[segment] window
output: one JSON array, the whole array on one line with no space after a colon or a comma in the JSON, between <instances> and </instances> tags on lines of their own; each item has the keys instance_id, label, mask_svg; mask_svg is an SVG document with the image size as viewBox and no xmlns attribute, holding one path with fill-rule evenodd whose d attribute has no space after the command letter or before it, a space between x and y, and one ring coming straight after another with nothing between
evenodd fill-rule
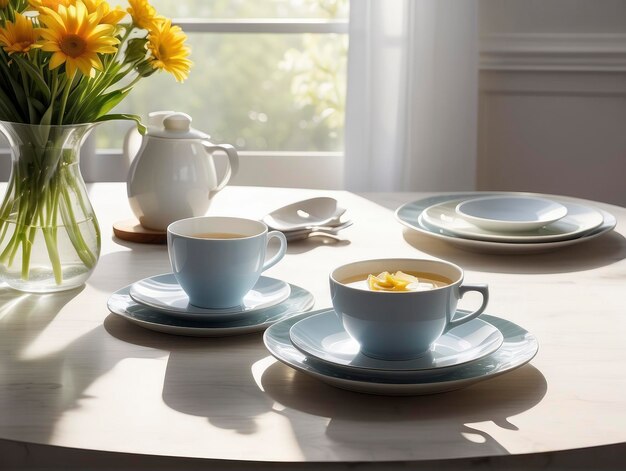
<instances>
[{"instance_id":1,"label":"window","mask_svg":"<svg viewBox=\"0 0 626 471\"><path fill-rule=\"evenodd\" d=\"M189 79L183 84L176 83L169 74L159 73L139 82L130 95L116 108L115 112L131 112L146 117L149 111L166 110L184 111L192 116L194 127L210 134L213 142L229 143L237 147L243 157L263 159L276 157L325 158L339 160L343 152L344 115L348 37L348 0L150 0L158 12L175 20L187 33L194 63ZM120 157L124 136L132 124L122 121L103 123L97 129L95 137L83 152L83 160L90 157L102 162L94 167L99 169L112 168L111 158ZM107 176L111 179L125 180L125 172ZM127 0L108 0L126 8Z\"/></svg>"},{"instance_id":2,"label":"window","mask_svg":"<svg viewBox=\"0 0 626 471\"><path fill-rule=\"evenodd\" d=\"M279 152L342 153L346 77L348 0L178 0L153 0L152 4L161 13L174 18L188 34L194 66L188 80L182 85L177 83L167 74L158 74L140 82L118 109L144 115L153 110L172 110L188 112L193 118L195 127L209 133L213 141L231 143L240 150L268 154ZM97 148L121 148L121 136L127 123L108 123L101 126L97 141Z\"/></svg>"}]
</instances>

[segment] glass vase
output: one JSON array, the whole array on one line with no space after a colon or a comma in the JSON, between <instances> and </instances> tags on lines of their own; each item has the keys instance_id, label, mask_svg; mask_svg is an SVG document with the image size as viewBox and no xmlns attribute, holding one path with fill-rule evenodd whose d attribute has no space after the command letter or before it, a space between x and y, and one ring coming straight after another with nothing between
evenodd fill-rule
<instances>
[{"instance_id":1,"label":"glass vase","mask_svg":"<svg viewBox=\"0 0 626 471\"><path fill-rule=\"evenodd\" d=\"M50 126L0 122L0 130L7 136L12 152L12 169L3 203L0 207L0 278L11 287L21 291L45 293L71 289L82 285L92 272L98 260L101 246L100 230L79 169L79 153L81 144L94 125L90 124Z\"/></svg>"}]
</instances>

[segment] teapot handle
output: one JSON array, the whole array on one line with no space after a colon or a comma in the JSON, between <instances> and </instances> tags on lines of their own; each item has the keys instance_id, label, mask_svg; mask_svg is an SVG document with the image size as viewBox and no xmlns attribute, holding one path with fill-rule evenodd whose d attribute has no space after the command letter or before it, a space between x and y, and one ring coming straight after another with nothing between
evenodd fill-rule
<instances>
[{"instance_id":1,"label":"teapot handle","mask_svg":"<svg viewBox=\"0 0 626 471\"><path fill-rule=\"evenodd\" d=\"M207 141L202 141L202 144L208 154L215 151L220 150L226 153L228 158L229 164L226 172L222 180L212 192L217 192L224 188L232 177L237 174L239 167L239 163L238 154L234 147L228 144L215 145Z\"/></svg>"}]
</instances>

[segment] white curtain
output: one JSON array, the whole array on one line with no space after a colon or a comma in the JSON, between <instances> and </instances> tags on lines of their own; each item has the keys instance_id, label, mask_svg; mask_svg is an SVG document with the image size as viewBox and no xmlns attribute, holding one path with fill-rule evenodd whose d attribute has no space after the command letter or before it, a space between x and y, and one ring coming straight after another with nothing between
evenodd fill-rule
<instances>
[{"instance_id":1,"label":"white curtain","mask_svg":"<svg viewBox=\"0 0 626 471\"><path fill-rule=\"evenodd\" d=\"M353 0L351 4L346 125L346 157L344 175L346 189L353 191L441 191L474 189L476 169L478 74L477 0Z\"/></svg>"}]
</instances>

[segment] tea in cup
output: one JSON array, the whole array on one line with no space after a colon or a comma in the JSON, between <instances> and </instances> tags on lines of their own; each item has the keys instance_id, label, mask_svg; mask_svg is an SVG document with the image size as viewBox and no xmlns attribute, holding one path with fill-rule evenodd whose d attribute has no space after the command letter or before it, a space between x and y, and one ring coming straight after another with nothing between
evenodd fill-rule
<instances>
[{"instance_id":1,"label":"tea in cup","mask_svg":"<svg viewBox=\"0 0 626 471\"><path fill-rule=\"evenodd\" d=\"M287 243L284 235L278 231L269 231L264 223L250 219L227 217L195 217L177 221L169 225L167 229L168 250L173 272L179 284L189 297L189 301L192 305L212 309L220 309L234 307L242 304L243 298L255 285L263 272L278 263L285 255ZM280 245L279 252L266 262L267 245L272 238L279 239Z\"/></svg>"},{"instance_id":2,"label":"tea in cup","mask_svg":"<svg viewBox=\"0 0 626 471\"><path fill-rule=\"evenodd\" d=\"M416 358L428 352L437 339L447 330L478 317L485 310L489 297L487 284L463 284L463 269L449 262L420 259L380 259L351 263L337 268L330 274L330 287L333 306L347 333L361 345L361 353L371 357L388 360L404 360ZM481 306L475 311L459 318L455 316L458 301L467 291L477 291L484 297Z\"/></svg>"}]
</instances>

